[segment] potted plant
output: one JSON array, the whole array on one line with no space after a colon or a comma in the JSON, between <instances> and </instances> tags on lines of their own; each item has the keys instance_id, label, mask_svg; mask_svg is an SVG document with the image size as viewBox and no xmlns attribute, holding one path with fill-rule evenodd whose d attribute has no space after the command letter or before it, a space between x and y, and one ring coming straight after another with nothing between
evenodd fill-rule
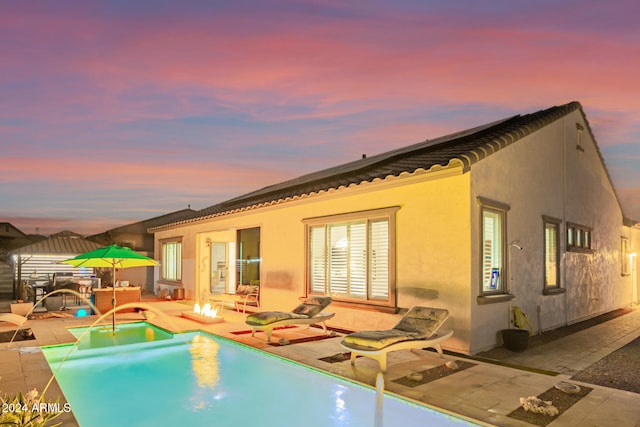
<instances>
[{"instance_id":1,"label":"potted plant","mask_svg":"<svg viewBox=\"0 0 640 427\"><path fill-rule=\"evenodd\" d=\"M39 398L37 390L33 389L25 394L21 393L0 395L0 400L3 409L0 415L0 425L5 425L29 427L43 427L51 425L51 421L58 417L62 412L68 412L70 409L67 404L61 404L59 398L54 402L48 401L41 396ZM43 408L52 409L50 408L58 409L51 411L43 410ZM60 425L60 423L54 425Z\"/></svg>"},{"instance_id":2,"label":"potted plant","mask_svg":"<svg viewBox=\"0 0 640 427\"><path fill-rule=\"evenodd\" d=\"M526 314L517 307L513 307L512 314L513 312L513 323L516 328L504 329L500 331L504 346L506 349L516 352L521 352L526 350L531 332L531 325ZM525 324L529 326L529 329L524 329Z\"/></svg>"},{"instance_id":3,"label":"potted plant","mask_svg":"<svg viewBox=\"0 0 640 427\"><path fill-rule=\"evenodd\" d=\"M58 311L62 308L63 304L63 296L59 294L53 294L55 295L47 296L44 302L45 306L48 311Z\"/></svg>"}]
</instances>

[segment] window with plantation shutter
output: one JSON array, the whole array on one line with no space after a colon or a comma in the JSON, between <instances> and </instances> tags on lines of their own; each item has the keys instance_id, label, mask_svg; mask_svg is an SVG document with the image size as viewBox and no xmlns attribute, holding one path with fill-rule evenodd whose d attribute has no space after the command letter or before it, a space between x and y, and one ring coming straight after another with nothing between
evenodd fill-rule
<instances>
[{"instance_id":1,"label":"window with plantation shutter","mask_svg":"<svg viewBox=\"0 0 640 427\"><path fill-rule=\"evenodd\" d=\"M544 278L543 295L562 293L566 290L562 288L561 281L560 232L560 228L563 220L543 215L542 218L543 229L544 257Z\"/></svg>"},{"instance_id":2,"label":"window with plantation shutter","mask_svg":"<svg viewBox=\"0 0 640 427\"><path fill-rule=\"evenodd\" d=\"M174 281L176 282L181 281L181 241L164 241L162 244L162 252L161 269L162 279L168 281Z\"/></svg>"},{"instance_id":3,"label":"window with plantation shutter","mask_svg":"<svg viewBox=\"0 0 640 427\"><path fill-rule=\"evenodd\" d=\"M338 215L330 217L306 220L308 233L308 285L310 293L329 295L336 299L373 304L391 305L395 303L392 298L395 284L392 272L394 260L392 256L394 252L392 235L395 229L394 225L396 208L372 212L379 215L351 214Z\"/></svg>"},{"instance_id":4,"label":"window with plantation shutter","mask_svg":"<svg viewBox=\"0 0 640 427\"><path fill-rule=\"evenodd\" d=\"M353 223L349 225L349 254L348 269L349 285L348 294L353 297L362 298L366 298L367 294L367 238L367 230L366 223Z\"/></svg>"},{"instance_id":5,"label":"window with plantation shutter","mask_svg":"<svg viewBox=\"0 0 640 427\"><path fill-rule=\"evenodd\" d=\"M369 268L370 282L369 297L373 299L388 299L389 295L389 247L388 224L384 221L371 221L369 225L371 239L369 241Z\"/></svg>"},{"instance_id":6,"label":"window with plantation shutter","mask_svg":"<svg viewBox=\"0 0 640 427\"><path fill-rule=\"evenodd\" d=\"M341 225L339 226L329 226L329 258L327 264L327 270L329 282L329 290L330 294L341 294L346 295L348 291L348 250L349 244L347 234L347 225Z\"/></svg>"},{"instance_id":7,"label":"window with plantation shutter","mask_svg":"<svg viewBox=\"0 0 640 427\"><path fill-rule=\"evenodd\" d=\"M310 228L310 237L309 270L310 289L311 293L325 293L326 261L325 228L324 226L319 226Z\"/></svg>"},{"instance_id":8,"label":"window with plantation shutter","mask_svg":"<svg viewBox=\"0 0 640 427\"><path fill-rule=\"evenodd\" d=\"M484 220L483 251L483 288L486 290L490 288L490 285L492 273L496 259L495 244L494 246L495 239L494 222L491 217L486 216L482 219ZM496 269L500 267L496 265Z\"/></svg>"},{"instance_id":9,"label":"window with plantation shutter","mask_svg":"<svg viewBox=\"0 0 640 427\"><path fill-rule=\"evenodd\" d=\"M482 252L483 260L482 272L483 284L483 291L488 293L501 291L504 272L504 250L502 241L503 231L502 216L500 212L484 209L482 218L483 220L483 254Z\"/></svg>"},{"instance_id":10,"label":"window with plantation shutter","mask_svg":"<svg viewBox=\"0 0 640 427\"><path fill-rule=\"evenodd\" d=\"M545 221L544 226L545 262L545 287L559 287L559 270L558 265L559 255L558 234L559 224Z\"/></svg>"},{"instance_id":11,"label":"window with plantation shutter","mask_svg":"<svg viewBox=\"0 0 640 427\"><path fill-rule=\"evenodd\" d=\"M512 297L508 292L508 275L507 254L508 248L507 243L507 213L510 209L509 205L482 197L477 197L477 201L480 206L479 231L479 288L480 292L477 300L479 304L485 304L506 301Z\"/></svg>"}]
</instances>

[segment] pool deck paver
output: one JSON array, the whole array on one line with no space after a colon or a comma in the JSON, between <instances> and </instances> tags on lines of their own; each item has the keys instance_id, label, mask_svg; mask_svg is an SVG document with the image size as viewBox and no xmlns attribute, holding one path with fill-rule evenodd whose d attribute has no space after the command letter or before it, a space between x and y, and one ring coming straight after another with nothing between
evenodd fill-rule
<instances>
[{"instance_id":1,"label":"pool deck paver","mask_svg":"<svg viewBox=\"0 0 640 427\"><path fill-rule=\"evenodd\" d=\"M441 359L435 352L422 350L393 352L389 355L388 370L384 376L385 390L477 421L485 425L524 427L533 425L506 416L519 407L519 398L538 395L563 380L594 388L591 392L551 423L550 427L578 426L583 427L640 427L640 394L569 380L572 375L626 344L640 335L640 309L635 308L631 313L522 353L515 353L507 362L515 365L532 367L560 373L554 376L468 359L463 356L446 354ZM367 358L358 358L354 367L349 360L333 363L323 362L320 358L345 352L340 345L341 337L337 336L314 341L278 346L267 344L264 333L233 334L238 331L248 329L244 321L246 315L228 310L223 311L225 322L212 325L205 325L180 317L181 312L190 310L189 302L147 302L153 309L148 317L150 322L171 331L203 330L291 360L374 387L379 368L377 362ZM40 390L52 379L52 373L39 346L62 344L76 341L67 328L89 325L95 321L95 317L30 320L26 325L34 331L37 340L0 344L0 392L25 392L33 388ZM450 360L465 360L476 365L434 381L414 387L408 387L392 381L408 374L439 366ZM272 341L322 334L322 329L301 327L274 331ZM139 313L122 313L117 315L118 323L145 320ZM74 427L78 425L72 413L64 413L58 419L64 426ZM54 379L46 396L63 396ZM0 323L0 331L12 329L11 325ZM104 323L109 324L111 319L105 319Z\"/></svg>"}]
</instances>

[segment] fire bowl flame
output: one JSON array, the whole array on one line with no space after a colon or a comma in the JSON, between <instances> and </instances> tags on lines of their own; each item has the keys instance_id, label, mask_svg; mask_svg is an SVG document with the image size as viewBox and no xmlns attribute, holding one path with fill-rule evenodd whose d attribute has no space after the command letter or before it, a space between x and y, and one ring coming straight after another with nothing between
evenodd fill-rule
<instances>
[{"instance_id":1,"label":"fire bowl flame","mask_svg":"<svg viewBox=\"0 0 640 427\"><path fill-rule=\"evenodd\" d=\"M212 309L211 305L207 303L202 308L197 302L194 306L193 311L189 312L182 312L181 316L190 320L205 324L212 324L224 322L223 318L217 316L217 310Z\"/></svg>"}]
</instances>

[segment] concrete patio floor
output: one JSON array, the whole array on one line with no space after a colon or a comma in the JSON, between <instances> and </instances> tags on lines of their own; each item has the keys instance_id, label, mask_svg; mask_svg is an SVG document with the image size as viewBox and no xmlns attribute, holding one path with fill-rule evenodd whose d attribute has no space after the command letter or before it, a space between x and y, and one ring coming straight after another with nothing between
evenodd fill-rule
<instances>
[{"instance_id":1,"label":"concrete patio floor","mask_svg":"<svg viewBox=\"0 0 640 427\"><path fill-rule=\"evenodd\" d=\"M506 416L520 406L519 397L538 396L562 380L594 389L588 395L581 399L548 426L597 426L640 427L640 394L570 380L573 374L628 343L640 335L640 309L635 308L631 313L522 353L514 353L513 357L502 361L513 365L541 369L558 373L553 375L488 363L458 355L446 354L441 358L433 351L400 351L389 354L388 369L384 377L386 390L478 421L481 425L512 426L529 426L534 425ZM340 333L333 337L287 345L271 345L265 341L265 334L258 332L254 338L248 333L238 335L233 333L249 329L244 322L246 315L230 310L223 310L224 323L205 325L180 317L181 312L190 310L189 301L150 302L154 315L150 322L174 332L200 329L318 369L374 386L379 368L376 361L359 357L353 367L348 360L330 363L319 359L343 353ZM57 318L39 320L29 320L25 326L33 330L36 340L0 344L0 392L5 393L25 392L34 388L42 390L53 375L39 347L76 341L67 328L90 325L97 317ZM450 360L474 363L472 367L457 371L447 376L418 386L406 385L394 381L411 373L440 366ZM299 327L274 331L272 341L277 343L281 337L293 342L296 338L320 335L324 332L318 328ZM117 314L117 322L142 321L145 317L136 313ZM65 413L58 419L65 426L78 426L72 413ZM54 380L46 395L54 397L63 395ZM16 328L14 326L0 322L0 332Z\"/></svg>"}]
</instances>

